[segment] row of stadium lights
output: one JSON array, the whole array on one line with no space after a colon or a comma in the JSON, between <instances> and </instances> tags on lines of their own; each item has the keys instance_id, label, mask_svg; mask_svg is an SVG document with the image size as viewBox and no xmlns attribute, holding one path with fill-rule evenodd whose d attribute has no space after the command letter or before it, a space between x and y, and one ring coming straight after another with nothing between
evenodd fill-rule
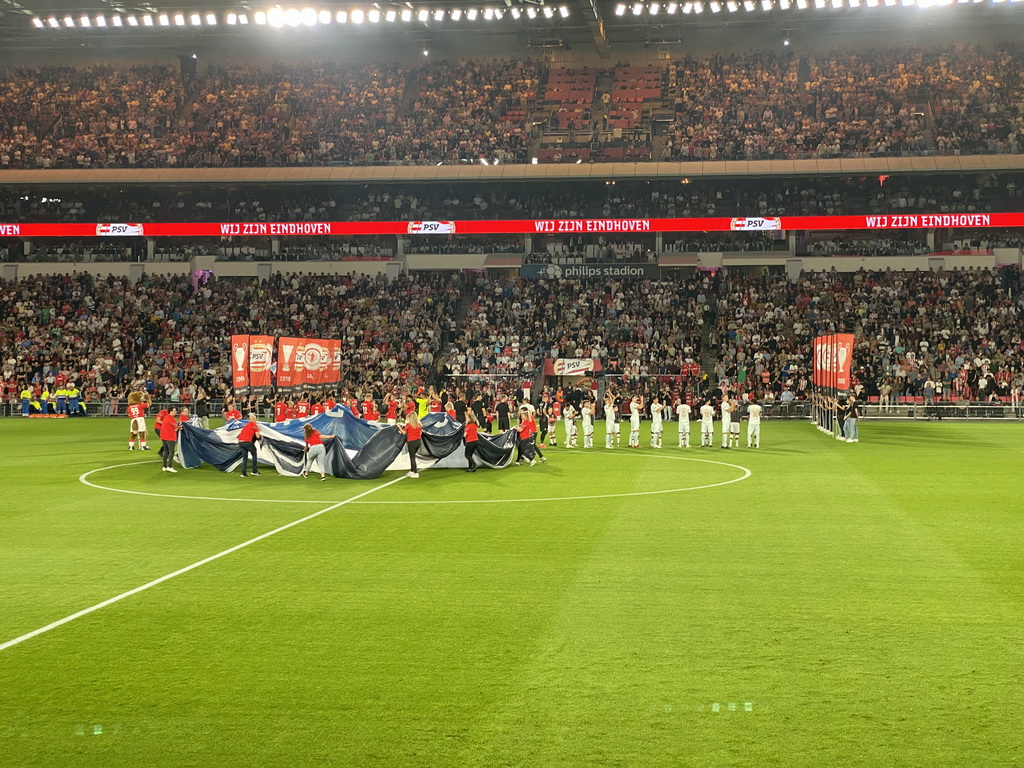
<instances>
[{"instance_id":1,"label":"row of stadium lights","mask_svg":"<svg viewBox=\"0 0 1024 768\"><path fill-rule=\"evenodd\" d=\"M624 3L617 4L615 8L615 16L625 16L630 10L633 16L641 16L645 10L653 17L663 11L671 16L679 12L686 14L701 14L706 8L713 13L720 13L723 9L733 14L742 8L749 13L756 10L771 11L777 6L780 10L788 10L792 7L803 10L813 5L816 9L833 8L858 8L862 6L873 7L916 6L922 8L949 6L954 4L969 5L982 3L986 0L741 0L709 1L697 0L693 2L635 3L630 6ZM1016 3L1024 0L989 0L996 4L1007 2Z\"/></svg>"},{"instance_id":2,"label":"row of stadium lights","mask_svg":"<svg viewBox=\"0 0 1024 768\"><path fill-rule=\"evenodd\" d=\"M308 8L276 8L251 13L253 24L279 28L353 23L410 22L414 19L424 23L430 21L441 22L447 18L457 22L464 19L471 22L480 18L487 21L501 20L506 15L516 20L525 17L532 20L541 16L549 20L557 17L564 19L570 16L569 8L563 5L556 7L548 6L520 8L420 9L416 11L410 8L381 10L376 8L331 11ZM184 13L180 12L122 16L117 14L108 18L102 14L92 17L84 15L77 19L71 16L32 19L36 28L133 28L218 26L219 20L216 13ZM224 22L230 26L250 24L250 14L230 12L225 15Z\"/></svg>"}]
</instances>

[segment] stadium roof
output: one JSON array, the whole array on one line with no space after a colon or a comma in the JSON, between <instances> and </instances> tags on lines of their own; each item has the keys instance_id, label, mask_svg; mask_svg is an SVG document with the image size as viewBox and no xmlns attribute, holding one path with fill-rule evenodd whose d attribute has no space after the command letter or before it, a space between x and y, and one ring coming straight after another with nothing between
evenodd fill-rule
<instances>
[{"instance_id":1,"label":"stadium roof","mask_svg":"<svg viewBox=\"0 0 1024 768\"><path fill-rule=\"evenodd\" d=\"M53 49L56 43L99 48L111 45L127 50L171 46L179 50L190 45L244 45L256 35L306 35L310 41L330 37L433 40L485 33L489 39L512 38L520 47L557 48L592 46L605 55L613 44L679 45L685 36L706 30L764 25L781 31L837 32L839 28L891 30L897 18L899 24L991 25L1005 32L1020 25L1023 14L1017 0L673 0L416 0L405 2L238 3L201 0L130 3L113 0L0 0L0 47L19 49Z\"/></svg>"}]
</instances>

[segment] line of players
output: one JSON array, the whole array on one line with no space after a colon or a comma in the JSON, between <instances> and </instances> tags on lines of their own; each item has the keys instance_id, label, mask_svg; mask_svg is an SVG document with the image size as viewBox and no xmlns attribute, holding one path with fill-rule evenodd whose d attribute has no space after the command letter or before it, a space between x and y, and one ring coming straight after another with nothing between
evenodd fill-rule
<instances>
[{"instance_id":1,"label":"line of players","mask_svg":"<svg viewBox=\"0 0 1024 768\"><path fill-rule=\"evenodd\" d=\"M632 396L629 401L629 430L628 447L639 448L642 417L646 410L651 416L650 447L659 449L663 447L665 423L674 419L678 422L678 448L690 448L691 421L694 411L688 403L678 400L672 405L662 402L660 397L654 396L648 404L641 396ZM564 423L565 445L572 448L578 447L579 429L576 421L581 421L584 449L593 448L594 425L598 415L597 402L591 399L584 399L577 408L574 404L544 401L538 409L538 420L542 444L550 432L550 445L557 445L557 425L560 420ZM743 415L747 417L747 448L759 448L762 406L756 402L742 403L731 393L726 393L719 406L721 417L721 445L723 449L738 448L740 444L740 428ZM622 420L623 414L619 400L614 392L610 391L604 396L603 411L605 422L605 449L621 446ZM714 431L715 408L710 399L699 407L701 439L700 447L714 447Z\"/></svg>"},{"instance_id":2,"label":"line of players","mask_svg":"<svg viewBox=\"0 0 1024 768\"><path fill-rule=\"evenodd\" d=\"M579 447L579 432L582 425L583 449L594 448L594 426L599 416L598 403L590 396L581 397L577 404L555 400L545 393L536 407L526 401L518 406L513 398L501 397L492 409L485 408L481 393L471 397L457 396L453 400L431 388L408 395L385 394L379 410L374 397L357 398L344 393L339 402L359 418L395 425L412 413L420 417L444 411L455 420L465 423L471 411L475 422L488 432L496 425L500 432L513 428L509 418L525 407L535 423L536 441L540 446L558 444L558 422L564 423L564 446ZM640 448L641 417L648 412L651 418L650 447L663 448L665 422L675 419L678 424L678 444L681 449L690 447L692 407L678 399L671 405L655 395L648 404L640 395L628 400L629 447ZM747 417L747 447L760 448L761 405L755 402L742 403L731 393L725 393L719 407L721 418L721 448L739 448L742 415ZM340 403L330 396L319 398L304 394L298 401L282 400L274 403L274 422L315 415L332 409ZM622 444L623 399L610 389L604 396L605 448L611 449ZM130 419L129 450L138 439L141 449L146 447L145 412L150 400L143 392L130 394L127 412ZM701 447L713 447L715 411L712 401L706 401L699 407ZM229 398L225 403L225 422L244 418L239 406L246 404Z\"/></svg>"}]
</instances>

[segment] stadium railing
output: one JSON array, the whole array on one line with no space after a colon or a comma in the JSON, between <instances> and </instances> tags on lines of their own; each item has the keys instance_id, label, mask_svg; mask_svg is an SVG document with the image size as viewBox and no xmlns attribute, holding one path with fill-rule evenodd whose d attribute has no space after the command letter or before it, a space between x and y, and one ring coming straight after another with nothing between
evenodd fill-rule
<instances>
[{"instance_id":1,"label":"stadium railing","mask_svg":"<svg viewBox=\"0 0 1024 768\"><path fill-rule=\"evenodd\" d=\"M1011 419L1024 419L1024 408L1020 405L998 402L957 401L932 404L904 404L888 406L872 405L864 406L864 416L872 419L933 420L953 419L964 420Z\"/></svg>"}]
</instances>

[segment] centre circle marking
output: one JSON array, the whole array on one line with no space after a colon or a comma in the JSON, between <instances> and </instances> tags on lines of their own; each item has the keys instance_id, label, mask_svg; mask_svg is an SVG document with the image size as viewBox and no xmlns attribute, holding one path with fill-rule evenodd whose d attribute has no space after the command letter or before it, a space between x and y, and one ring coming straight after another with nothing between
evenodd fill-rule
<instances>
[{"instance_id":1,"label":"centre circle marking","mask_svg":"<svg viewBox=\"0 0 1024 768\"><path fill-rule=\"evenodd\" d=\"M620 453L593 453L598 456L632 456L719 465L739 470L744 474L732 479L703 485L648 491L589 495L502 499L452 500L436 500L432 499L397 501L354 501L350 504L398 505L423 504L470 504L544 502L636 497L688 492L723 486L743 481L751 477L752 473L748 468L727 462L681 456ZM89 478L94 474L118 468L153 463L160 460L127 462L90 470L79 476L79 481L85 485L100 490L149 497L194 500L256 503L317 504L321 505L341 502L325 500L279 499L219 497L149 492L115 488L92 482ZM572 449L567 449L567 453L577 452Z\"/></svg>"}]
</instances>

